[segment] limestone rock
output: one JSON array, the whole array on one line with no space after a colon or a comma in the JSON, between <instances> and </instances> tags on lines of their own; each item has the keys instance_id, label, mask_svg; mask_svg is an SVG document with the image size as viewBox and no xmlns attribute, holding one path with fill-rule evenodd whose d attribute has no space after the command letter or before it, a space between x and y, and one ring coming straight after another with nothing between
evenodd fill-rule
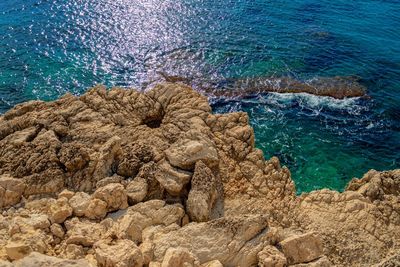
<instances>
[{"instance_id":1,"label":"limestone rock","mask_svg":"<svg viewBox=\"0 0 400 267\"><path fill-rule=\"evenodd\" d=\"M138 204L129 208L128 209L125 215L118 219L118 227L117 234L119 238L127 238L132 240L137 243L142 242L142 233L144 229L150 226L158 225L162 225L167 226L176 223L180 223L180 222L184 215L184 211L182 207L178 205L166 205L165 201L157 200L152 200L142 203Z\"/></svg>"},{"instance_id":2,"label":"limestone rock","mask_svg":"<svg viewBox=\"0 0 400 267\"><path fill-rule=\"evenodd\" d=\"M20 200L23 194L26 187L26 185L22 180L18 179L16 179L8 175L0 175L0 208L7 207L17 204Z\"/></svg>"},{"instance_id":3,"label":"limestone rock","mask_svg":"<svg viewBox=\"0 0 400 267\"><path fill-rule=\"evenodd\" d=\"M6 252L8 257L13 260L17 260L22 258L28 255L32 252L32 248L28 245L22 242L9 242L5 247Z\"/></svg>"},{"instance_id":4,"label":"limestone rock","mask_svg":"<svg viewBox=\"0 0 400 267\"><path fill-rule=\"evenodd\" d=\"M84 216L87 211L88 211L88 207L90 203L90 195L84 192L77 192L76 194L69 199L69 205L72 207L74 215L79 217Z\"/></svg>"},{"instance_id":5,"label":"limestone rock","mask_svg":"<svg viewBox=\"0 0 400 267\"><path fill-rule=\"evenodd\" d=\"M258 266L261 267L282 267L287 266L287 261L283 253L279 251L276 247L272 246L268 245L270 246L266 246L263 250L258 253Z\"/></svg>"},{"instance_id":6,"label":"limestone rock","mask_svg":"<svg viewBox=\"0 0 400 267\"><path fill-rule=\"evenodd\" d=\"M95 219L93 220L99 219L103 219L106 215L108 210L108 206L106 202L100 199L95 198L90 200L84 215L90 219Z\"/></svg>"},{"instance_id":7,"label":"limestone rock","mask_svg":"<svg viewBox=\"0 0 400 267\"><path fill-rule=\"evenodd\" d=\"M101 200L107 203L107 207L108 211L112 211L120 209L124 209L128 207L127 200L127 195L125 189L123 185L118 183L110 183L112 184L107 184L106 186L99 188L94 192L93 197Z\"/></svg>"},{"instance_id":8,"label":"limestone rock","mask_svg":"<svg viewBox=\"0 0 400 267\"><path fill-rule=\"evenodd\" d=\"M308 263L304 263L292 265L290 266L301 267L331 267L332 265L328 258L325 256L324 256L320 258Z\"/></svg>"},{"instance_id":9,"label":"limestone rock","mask_svg":"<svg viewBox=\"0 0 400 267\"><path fill-rule=\"evenodd\" d=\"M163 160L158 165L158 170L155 177L162 187L166 189L170 194L175 196L179 195L185 185L189 183L192 173L176 168L170 165L167 161Z\"/></svg>"},{"instance_id":10,"label":"limestone rock","mask_svg":"<svg viewBox=\"0 0 400 267\"><path fill-rule=\"evenodd\" d=\"M134 204L138 203L144 200L147 194L148 190L148 185L145 179L140 177L136 178L127 185L126 190L129 202L129 203Z\"/></svg>"},{"instance_id":11,"label":"limestone rock","mask_svg":"<svg viewBox=\"0 0 400 267\"><path fill-rule=\"evenodd\" d=\"M195 166L195 171L191 183L191 190L190 190L187 202L187 210L190 217L193 221L201 222L208 221L211 216L211 210L213 207L218 194L217 189L217 182L212 172L202 161L198 161Z\"/></svg>"},{"instance_id":12,"label":"limestone rock","mask_svg":"<svg viewBox=\"0 0 400 267\"><path fill-rule=\"evenodd\" d=\"M171 165L185 170L193 170L194 166L197 161L201 160L207 164L211 165L215 165L218 161L218 154L216 150L212 141L200 133L192 133L194 139L184 139L180 140L167 149L165 153Z\"/></svg>"},{"instance_id":13,"label":"limestone rock","mask_svg":"<svg viewBox=\"0 0 400 267\"><path fill-rule=\"evenodd\" d=\"M61 238L63 238L65 233L63 227L61 225L57 224L52 224L50 228L51 233L55 236Z\"/></svg>"},{"instance_id":14,"label":"limestone rock","mask_svg":"<svg viewBox=\"0 0 400 267\"><path fill-rule=\"evenodd\" d=\"M83 220L79 220L74 218L74 219L65 222L65 227L66 225L67 230L65 238L67 244L71 244L80 245L87 247L93 246L93 244L102 238L106 234L107 230L103 225Z\"/></svg>"},{"instance_id":15,"label":"limestone rock","mask_svg":"<svg viewBox=\"0 0 400 267\"><path fill-rule=\"evenodd\" d=\"M11 263L7 261L0 260L0 267L12 267L15 266Z\"/></svg>"},{"instance_id":16,"label":"limestone rock","mask_svg":"<svg viewBox=\"0 0 400 267\"><path fill-rule=\"evenodd\" d=\"M121 183L122 179L123 178L117 175L112 175L114 176L107 177L101 180L96 183L96 188L99 188L104 187L109 184Z\"/></svg>"},{"instance_id":17,"label":"limestone rock","mask_svg":"<svg viewBox=\"0 0 400 267\"><path fill-rule=\"evenodd\" d=\"M139 248L132 241L124 239L125 240L110 241L112 242L101 241L97 242L94 246L95 254L99 267L143 267L143 257Z\"/></svg>"},{"instance_id":18,"label":"limestone rock","mask_svg":"<svg viewBox=\"0 0 400 267\"><path fill-rule=\"evenodd\" d=\"M204 223L192 223L175 231L168 232L164 234L159 234L154 237L153 244L154 260L161 261L168 249L180 247L189 250L198 258L200 262L207 262L213 260L218 260L225 266L249 266L257 264L257 253L263 249L265 243L270 241L271 236L269 235L267 225L268 225L266 217L262 216L247 216L235 218L224 218L218 219Z\"/></svg>"},{"instance_id":19,"label":"limestone rock","mask_svg":"<svg viewBox=\"0 0 400 267\"><path fill-rule=\"evenodd\" d=\"M58 198L60 198L64 197L68 199L69 201L75 194L75 193L66 189L63 190L63 191L58 194Z\"/></svg>"},{"instance_id":20,"label":"limestone rock","mask_svg":"<svg viewBox=\"0 0 400 267\"><path fill-rule=\"evenodd\" d=\"M212 260L214 261L210 261L202 264L201 267L224 267L221 263L221 262L217 260Z\"/></svg>"},{"instance_id":21,"label":"limestone rock","mask_svg":"<svg viewBox=\"0 0 400 267\"><path fill-rule=\"evenodd\" d=\"M86 260L69 260L61 259L54 257L48 256L35 252L33 252L28 256L24 258L14 262L12 266L17 267L94 267L88 263Z\"/></svg>"},{"instance_id":22,"label":"limestone rock","mask_svg":"<svg viewBox=\"0 0 400 267\"><path fill-rule=\"evenodd\" d=\"M30 225L35 229L42 229L44 230L50 227L50 223L49 218L47 215L43 214L32 214L28 217L30 218L27 218L26 223Z\"/></svg>"},{"instance_id":23,"label":"limestone rock","mask_svg":"<svg viewBox=\"0 0 400 267\"><path fill-rule=\"evenodd\" d=\"M72 215L73 211L71 207L68 203L68 199L63 197L64 198L58 198L56 202L50 205L49 210L49 216L52 223L63 223L66 219Z\"/></svg>"},{"instance_id":24,"label":"limestone rock","mask_svg":"<svg viewBox=\"0 0 400 267\"><path fill-rule=\"evenodd\" d=\"M292 236L280 242L280 245L284 254L288 260L288 264L305 263L315 260L323 255L323 246L321 241L315 233L307 233L305 234Z\"/></svg>"},{"instance_id":25,"label":"limestone rock","mask_svg":"<svg viewBox=\"0 0 400 267\"><path fill-rule=\"evenodd\" d=\"M161 264L161 267L199 267L199 262L197 258L191 253L186 249L182 248L171 248L166 251L166 252L163 260Z\"/></svg>"},{"instance_id":26,"label":"limestone rock","mask_svg":"<svg viewBox=\"0 0 400 267\"><path fill-rule=\"evenodd\" d=\"M279 253L271 251L271 245L285 244L288 264L297 257L299 262L312 259L302 265L317 266L327 264L318 241L293 241L288 233L318 232L327 256L334 266L394 266L398 260L400 237L400 170L379 172L372 170L359 179L353 179L344 192L318 190L298 196L289 170L280 164L278 158L265 159L262 151L256 148L254 132L249 123L249 116L243 112L224 114L213 113L206 97L182 84L163 83L145 92L115 88L108 90L100 85L80 96L66 95L53 102L34 101L20 104L0 116L0 260L8 259L7 251L18 256L33 251L61 257L82 257L95 264L93 244L101 241L110 248L126 239L140 246L144 265L160 266L168 249L186 249L203 263L216 260L225 266L253 266L270 262ZM133 207L126 209L126 198Z\"/></svg>"}]
</instances>

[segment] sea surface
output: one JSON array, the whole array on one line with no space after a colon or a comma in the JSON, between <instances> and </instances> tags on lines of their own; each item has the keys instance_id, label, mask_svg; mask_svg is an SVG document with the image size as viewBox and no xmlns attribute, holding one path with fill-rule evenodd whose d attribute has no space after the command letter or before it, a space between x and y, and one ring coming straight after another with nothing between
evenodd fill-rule
<instances>
[{"instance_id":1,"label":"sea surface","mask_svg":"<svg viewBox=\"0 0 400 267\"><path fill-rule=\"evenodd\" d=\"M273 81L283 76L305 82L326 77L356 77L371 98L353 98L341 100L304 94L255 93L236 97L210 97L215 112L248 111L256 137L256 145L264 151L266 158L277 156L291 171L299 193L326 187L342 191L351 177L359 177L369 169L386 170L400 167L400 0L234 0L196 0L0 0L0 113L4 113L17 103L33 99L52 100L68 92L79 95L89 87L99 83L109 86L134 87L142 91L169 75L183 78L198 90L204 89L219 90L229 88L232 80L261 78Z\"/></svg>"}]
</instances>

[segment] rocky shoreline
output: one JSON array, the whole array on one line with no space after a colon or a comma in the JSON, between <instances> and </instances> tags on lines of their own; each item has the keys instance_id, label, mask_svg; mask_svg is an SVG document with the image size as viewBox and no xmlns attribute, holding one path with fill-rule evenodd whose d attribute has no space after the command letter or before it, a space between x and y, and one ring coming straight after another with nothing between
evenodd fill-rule
<instances>
[{"instance_id":1,"label":"rocky shoreline","mask_svg":"<svg viewBox=\"0 0 400 267\"><path fill-rule=\"evenodd\" d=\"M96 87L79 97L67 95L54 102L31 101L17 106L0 117L0 266L88 266L111 267L150 266L155 267L212 266L400 266L400 170L381 172L371 170L360 179L353 179L343 193L327 190L321 190L297 196L288 168L281 166L277 158L265 160L262 152L254 147L254 134L246 113L213 114L206 98L185 85L164 82L146 93L115 88L108 91L102 87Z\"/></svg>"}]
</instances>

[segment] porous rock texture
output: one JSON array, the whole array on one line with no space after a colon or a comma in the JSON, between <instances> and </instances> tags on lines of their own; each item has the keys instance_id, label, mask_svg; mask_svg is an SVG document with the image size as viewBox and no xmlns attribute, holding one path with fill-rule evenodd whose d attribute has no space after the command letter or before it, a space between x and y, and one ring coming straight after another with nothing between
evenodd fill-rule
<instances>
[{"instance_id":1,"label":"porous rock texture","mask_svg":"<svg viewBox=\"0 0 400 267\"><path fill-rule=\"evenodd\" d=\"M165 82L144 93L125 89L96 87L79 97L67 95L54 102L31 101L17 106L0 117L0 266L96 266L103 267L160 266L164 267L207 266L398 266L400 251L400 170L382 172L370 171L361 179L353 179L343 193L327 190L321 190L297 196L289 170L281 166L277 158L265 160L262 152L254 147L254 135L246 113L213 114L206 98L185 85Z\"/></svg>"}]
</instances>

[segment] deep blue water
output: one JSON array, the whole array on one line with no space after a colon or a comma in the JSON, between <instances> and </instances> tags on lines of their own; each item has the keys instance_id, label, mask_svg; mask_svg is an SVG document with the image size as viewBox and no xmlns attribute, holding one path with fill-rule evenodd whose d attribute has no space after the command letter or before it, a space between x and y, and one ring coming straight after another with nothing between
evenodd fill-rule
<instances>
[{"instance_id":1,"label":"deep blue water","mask_svg":"<svg viewBox=\"0 0 400 267\"><path fill-rule=\"evenodd\" d=\"M67 92L82 94L86 88L99 83L145 89L161 79L160 72L189 78L195 88L207 87L217 90L224 88L227 79L263 77L290 77L304 81L320 77L357 76L368 91L369 99L352 99L338 100L301 94L261 94L232 99L214 98L210 100L216 112L243 110L249 112L256 135L257 146L264 150L266 157L277 155L291 170L299 192L325 187L341 190L352 177L361 175L371 168L380 170L400 168L400 1L379 0L301 0L205 1L115 0L0 0L0 113L4 112L16 104L31 99L52 100Z\"/></svg>"}]
</instances>

